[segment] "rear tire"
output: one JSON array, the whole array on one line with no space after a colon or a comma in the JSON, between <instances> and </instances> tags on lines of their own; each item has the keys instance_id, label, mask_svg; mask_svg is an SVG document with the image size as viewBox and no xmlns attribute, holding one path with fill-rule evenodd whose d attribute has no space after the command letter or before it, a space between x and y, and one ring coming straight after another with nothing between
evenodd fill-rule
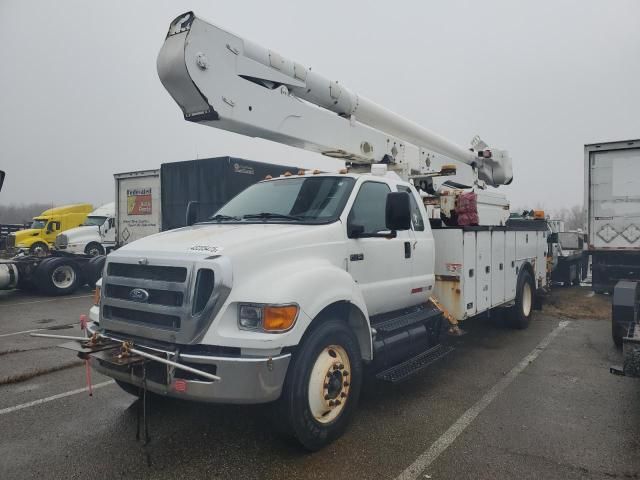
<instances>
[{"instance_id":1,"label":"rear tire","mask_svg":"<svg viewBox=\"0 0 640 480\"><path fill-rule=\"evenodd\" d=\"M516 296L515 305L511 307L508 313L508 325L513 328L520 329L526 329L529 325L534 304L535 297L534 282L529 272L523 269L517 280Z\"/></svg>"},{"instance_id":2,"label":"rear tire","mask_svg":"<svg viewBox=\"0 0 640 480\"><path fill-rule=\"evenodd\" d=\"M100 244L96 242L90 242L85 248L85 254L89 255L92 257L101 256L99 255L104 255L105 253L104 247Z\"/></svg>"},{"instance_id":3,"label":"rear tire","mask_svg":"<svg viewBox=\"0 0 640 480\"><path fill-rule=\"evenodd\" d=\"M43 260L34 272L34 283L38 290L45 294L58 296L72 294L81 284L81 273L75 263L65 258L52 258Z\"/></svg>"},{"instance_id":4,"label":"rear tire","mask_svg":"<svg viewBox=\"0 0 640 480\"><path fill-rule=\"evenodd\" d=\"M88 286L93 289L96 285L96 282L101 278L107 256L101 255L92 258L86 263L83 269L84 277Z\"/></svg>"},{"instance_id":5,"label":"rear tire","mask_svg":"<svg viewBox=\"0 0 640 480\"><path fill-rule=\"evenodd\" d=\"M362 384L363 369L358 342L353 333L344 322L337 320L328 320L321 323L313 330L307 334L297 349L289 366L282 394L276 405L276 421L280 423L279 428L297 439L306 450L317 451L341 436L355 412Z\"/></svg>"}]
</instances>

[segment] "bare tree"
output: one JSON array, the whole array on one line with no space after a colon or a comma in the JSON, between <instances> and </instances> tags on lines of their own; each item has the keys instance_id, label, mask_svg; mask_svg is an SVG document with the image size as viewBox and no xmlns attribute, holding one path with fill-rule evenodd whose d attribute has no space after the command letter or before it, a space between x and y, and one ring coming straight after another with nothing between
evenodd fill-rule
<instances>
[{"instance_id":1,"label":"bare tree","mask_svg":"<svg viewBox=\"0 0 640 480\"><path fill-rule=\"evenodd\" d=\"M582 205L575 205L569 208L565 207L554 212L551 218L556 219L563 220L565 224L565 230L570 230L585 229L586 211Z\"/></svg>"},{"instance_id":2,"label":"bare tree","mask_svg":"<svg viewBox=\"0 0 640 480\"><path fill-rule=\"evenodd\" d=\"M22 204L0 205L0 224L9 224L26 223L30 222L32 218L38 215L44 211L52 207L51 204L46 204L34 203L32 204Z\"/></svg>"}]
</instances>

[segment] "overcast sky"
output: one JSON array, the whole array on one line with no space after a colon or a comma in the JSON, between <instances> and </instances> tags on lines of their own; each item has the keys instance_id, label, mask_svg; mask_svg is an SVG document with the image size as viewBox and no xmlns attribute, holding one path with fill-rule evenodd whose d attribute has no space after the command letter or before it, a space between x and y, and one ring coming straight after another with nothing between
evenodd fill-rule
<instances>
[{"instance_id":1,"label":"overcast sky","mask_svg":"<svg viewBox=\"0 0 640 480\"><path fill-rule=\"evenodd\" d=\"M252 1L68 1L0 0L0 168L8 172L0 203L47 202L59 204L84 200L96 204L114 201L113 173L157 167L164 162L228 155L257 160L324 168L335 167L335 161L283 146L185 122L180 111L158 80L155 61L171 20L187 10L299 62L465 147L476 133L492 145L509 150L514 163L514 182L504 190L514 206L541 206L550 210L583 202L583 144L640 137L640 0L426 1L302 1L288 0Z\"/></svg>"}]
</instances>

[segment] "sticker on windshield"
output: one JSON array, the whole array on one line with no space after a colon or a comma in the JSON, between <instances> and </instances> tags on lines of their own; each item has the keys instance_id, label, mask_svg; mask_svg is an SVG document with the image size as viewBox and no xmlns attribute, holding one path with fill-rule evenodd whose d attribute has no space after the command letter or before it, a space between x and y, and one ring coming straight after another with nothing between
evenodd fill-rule
<instances>
[{"instance_id":1,"label":"sticker on windshield","mask_svg":"<svg viewBox=\"0 0 640 480\"><path fill-rule=\"evenodd\" d=\"M191 251L200 252L205 252L213 254L221 254L221 253L223 249L222 247L206 245L195 245L191 247L190 248Z\"/></svg>"}]
</instances>

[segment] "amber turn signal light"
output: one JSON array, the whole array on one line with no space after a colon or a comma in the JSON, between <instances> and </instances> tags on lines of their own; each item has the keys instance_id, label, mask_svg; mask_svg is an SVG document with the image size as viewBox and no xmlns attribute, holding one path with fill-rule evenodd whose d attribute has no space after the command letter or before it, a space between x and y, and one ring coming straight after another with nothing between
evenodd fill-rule
<instances>
[{"instance_id":1,"label":"amber turn signal light","mask_svg":"<svg viewBox=\"0 0 640 480\"><path fill-rule=\"evenodd\" d=\"M93 297L94 305L96 305L96 306L100 304L101 291L101 287L97 286L96 286L95 290L94 288Z\"/></svg>"},{"instance_id":2,"label":"amber turn signal light","mask_svg":"<svg viewBox=\"0 0 640 480\"><path fill-rule=\"evenodd\" d=\"M271 332L282 332L291 329L295 323L298 313L298 306L294 305L289 305L285 306L264 306L263 330Z\"/></svg>"}]
</instances>

